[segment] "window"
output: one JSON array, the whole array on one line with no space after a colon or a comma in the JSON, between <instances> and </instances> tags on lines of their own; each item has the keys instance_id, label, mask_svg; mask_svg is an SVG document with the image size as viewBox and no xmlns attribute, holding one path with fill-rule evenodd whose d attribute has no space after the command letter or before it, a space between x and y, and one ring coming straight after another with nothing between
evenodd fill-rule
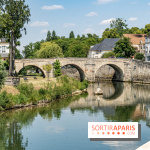
<instances>
[{"instance_id":1,"label":"window","mask_svg":"<svg viewBox=\"0 0 150 150\"><path fill-rule=\"evenodd\" d=\"M6 51L6 47L4 46L2 46L2 53L5 53Z\"/></svg>"}]
</instances>

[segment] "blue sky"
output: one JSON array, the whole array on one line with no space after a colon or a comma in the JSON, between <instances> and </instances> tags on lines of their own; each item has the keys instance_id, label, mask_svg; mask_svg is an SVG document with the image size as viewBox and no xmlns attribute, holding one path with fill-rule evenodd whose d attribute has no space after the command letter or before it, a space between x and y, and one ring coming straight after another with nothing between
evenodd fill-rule
<instances>
[{"instance_id":1,"label":"blue sky","mask_svg":"<svg viewBox=\"0 0 150 150\"><path fill-rule=\"evenodd\" d=\"M150 23L150 0L26 0L26 4L28 4L31 11L31 18L30 16L31 21L24 26L27 28L27 35L22 34L24 36L20 39L21 45L19 49L22 51L24 46L29 44L30 42L34 42L39 41L46 38L47 31L50 30L50 31L55 30L58 36L64 36L68 37L70 32L70 31L74 31L75 35L80 34L80 35L90 33L95 33L101 37L103 31L110 25L110 21L114 18L124 18L127 22L129 28L134 27L144 28L145 25Z\"/></svg>"}]
</instances>

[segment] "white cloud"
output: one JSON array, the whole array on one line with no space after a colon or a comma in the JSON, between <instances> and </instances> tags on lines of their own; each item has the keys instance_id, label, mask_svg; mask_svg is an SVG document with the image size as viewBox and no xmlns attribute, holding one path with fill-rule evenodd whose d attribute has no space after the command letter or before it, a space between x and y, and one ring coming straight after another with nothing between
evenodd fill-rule
<instances>
[{"instance_id":1,"label":"white cloud","mask_svg":"<svg viewBox=\"0 0 150 150\"><path fill-rule=\"evenodd\" d=\"M65 28L73 27L77 24L71 23L66 23L62 26Z\"/></svg>"},{"instance_id":2,"label":"white cloud","mask_svg":"<svg viewBox=\"0 0 150 150\"><path fill-rule=\"evenodd\" d=\"M97 2L95 3L100 4L105 4L117 1L119 0L97 0Z\"/></svg>"},{"instance_id":3,"label":"white cloud","mask_svg":"<svg viewBox=\"0 0 150 150\"><path fill-rule=\"evenodd\" d=\"M133 18L132 17L127 20L129 21L135 21L139 19L137 17Z\"/></svg>"},{"instance_id":4,"label":"white cloud","mask_svg":"<svg viewBox=\"0 0 150 150\"><path fill-rule=\"evenodd\" d=\"M40 33L40 34L44 34L48 32L48 30L47 29L43 29Z\"/></svg>"},{"instance_id":5,"label":"white cloud","mask_svg":"<svg viewBox=\"0 0 150 150\"><path fill-rule=\"evenodd\" d=\"M61 5L52 5L50 6L43 6L42 9L47 10L54 10L59 9L63 9L65 8Z\"/></svg>"},{"instance_id":6,"label":"white cloud","mask_svg":"<svg viewBox=\"0 0 150 150\"><path fill-rule=\"evenodd\" d=\"M33 27L38 26L50 26L48 22L43 22L37 21L32 23L29 25Z\"/></svg>"},{"instance_id":7,"label":"white cloud","mask_svg":"<svg viewBox=\"0 0 150 150\"><path fill-rule=\"evenodd\" d=\"M91 12L86 15L88 17L97 16L99 15L95 12Z\"/></svg>"},{"instance_id":8,"label":"white cloud","mask_svg":"<svg viewBox=\"0 0 150 150\"><path fill-rule=\"evenodd\" d=\"M114 18L109 18L111 19L104 20L99 23L99 25L111 24L110 23L111 21L116 19Z\"/></svg>"},{"instance_id":9,"label":"white cloud","mask_svg":"<svg viewBox=\"0 0 150 150\"><path fill-rule=\"evenodd\" d=\"M147 4L150 5L150 3Z\"/></svg>"},{"instance_id":10,"label":"white cloud","mask_svg":"<svg viewBox=\"0 0 150 150\"><path fill-rule=\"evenodd\" d=\"M95 32L94 29L90 28L85 29L82 33L83 34L87 34L89 33L93 34Z\"/></svg>"}]
</instances>

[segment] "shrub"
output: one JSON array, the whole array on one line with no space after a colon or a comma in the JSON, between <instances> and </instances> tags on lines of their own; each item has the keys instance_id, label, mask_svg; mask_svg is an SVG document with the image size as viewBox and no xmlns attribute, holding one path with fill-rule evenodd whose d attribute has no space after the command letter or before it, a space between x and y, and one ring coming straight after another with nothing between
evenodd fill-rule
<instances>
[{"instance_id":1,"label":"shrub","mask_svg":"<svg viewBox=\"0 0 150 150\"><path fill-rule=\"evenodd\" d=\"M17 88L20 92L22 94L27 95L25 96L30 97L30 94L31 96L34 90L33 84L29 83L31 84L23 83L23 84L19 84L17 87Z\"/></svg>"},{"instance_id":2,"label":"shrub","mask_svg":"<svg viewBox=\"0 0 150 150\"><path fill-rule=\"evenodd\" d=\"M108 52L107 52L102 55L102 59L103 58L115 57L115 53L112 51Z\"/></svg>"},{"instance_id":3,"label":"shrub","mask_svg":"<svg viewBox=\"0 0 150 150\"><path fill-rule=\"evenodd\" d=\"M142 60L144 60L144 54L140 53L136 53L135 55L135 59Z\"/></svg>"}]
</instances>

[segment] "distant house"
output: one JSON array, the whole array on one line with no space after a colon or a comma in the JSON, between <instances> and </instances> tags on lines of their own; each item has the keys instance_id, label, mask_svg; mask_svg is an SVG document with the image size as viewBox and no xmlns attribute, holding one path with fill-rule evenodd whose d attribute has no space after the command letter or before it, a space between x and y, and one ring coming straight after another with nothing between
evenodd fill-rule
<instances>
[{"instance_id":1,"label":"distant house","mask_svg":"<svg viewBox=\"0 0 150 150\"><path fill-rule=\"evenodd\" d=\"M0 54L2 59L4 60L8 59L9 55L9 43L7 42L6 41L3 37L1 40L0 38Z\"/></svg>"},{"instance_id":2,"label":"distant house","mask_svg":"<svg viewBox=\"0 0 150 150\"><path fill-rule=\"evenodd\" d=\"M108 39L104 39L100 44L97 44L91 47L91 50L90 48L88 58L101 58L104 53L111 51L113 51L116 43L117 42L121 39L117 38L106 38Z\"/></svg>"},{"instance_id":3,"label":"distant house","mask_svg":"<svg viewBox=\"0 0 150 150\"><path fill-rule=\"evenodd\" d=\"M146 36L145 39L145 61L150 61L150 35L148 36Z\"/></svg>"},{"instance_id":4,"label":"distant house","mask_svg":"<svg viewBox=\"0 0 150 150\"><path fill-rule=\"evenodd\" d=\"M145 51L145 40L146 34L123 34L124 37L130 38L130 42L131 42L133 47L135 48L136 52L141 53L143 53L144 55Z\"/></svg>"}]
</instances>

